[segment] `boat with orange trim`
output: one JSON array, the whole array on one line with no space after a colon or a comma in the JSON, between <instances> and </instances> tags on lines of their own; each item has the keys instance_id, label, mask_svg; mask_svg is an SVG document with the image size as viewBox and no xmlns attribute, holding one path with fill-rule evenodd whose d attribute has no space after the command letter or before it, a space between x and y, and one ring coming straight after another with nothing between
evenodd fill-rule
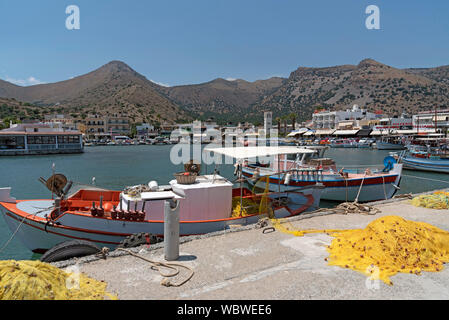
<instances>
[{"instance_id":1,"label":"boat with orange trim","mask_svg":"<svg viewBox=\"0 0 449 320\"><path fill-rule=\"evenodd\" d=\"M187 183L181 179L172 180L168 186L159 186L154 180L148 184L125 188L122 192L90 187L84 187L68 196L71 184L64 181L64 176L56 174L45 182L56 195L55 199L17 200L11 196L11 188L0 188L0 208L7 224L12 232L33 252L42 253L65 241L78 239L92 242L101 247L115 248L122 240L131 235L143 232L162 237L164 232L164 206L167 200L178 202L180 213L180 236L203 234L228 229L232 225L245 225L255 223L262 217L272 213L277 219L293 216L318 208L322 188L320 184L286 192L266 192L258 194L240 184L236 189L234 183L216 173L211 175L197 175L191 172L187 172L192 178L192 183ZM237 198L241 208L249 204L257 208L246 215L241 210L235 214L233 203ZM267 205L261 206L263 200Z\"/></svg>"}]
</instances>

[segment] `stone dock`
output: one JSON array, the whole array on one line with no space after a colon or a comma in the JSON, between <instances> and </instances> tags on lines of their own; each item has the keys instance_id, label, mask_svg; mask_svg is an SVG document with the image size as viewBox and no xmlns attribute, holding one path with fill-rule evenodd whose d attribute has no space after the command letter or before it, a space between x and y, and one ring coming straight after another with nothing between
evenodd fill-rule
<instances>
[{"instance_id":1,"label":"stone dock","mask_svg":"<svg viewBox=\"0 0 449 320\"><path fill-rule=\"evenodd\" d=\"M89 257L57 263L60 268L76 263L81 271L94 278L108 282L108 291L117 294L119 299L182 300L214 299L219 300L256 300L279 299L288 300L311 299L449 299L449 269L446 268L439 272L423 272L421 276L399 273L391 278L394 284L390 286L380 281L370 282L365 275L348 269L328 265L324 259L329 256L325 246L330 244L333 238L324 234L312 234L301 237L297 237L279 232L264 233L254 226L246 226L213 234L183 239L180 248L180 258L177 262L193 269L194 275L188 282L179 287L167 287L160 284L162 277L149 263L122 252L114 251L105 259ZM396 199L373 204L382 211L375 215L362 215L358 214L340 215L313 214L289 219L291 223L298 230L313 229L350 229L365 228L368 223L382 216L397 215L409 220L426 222L445 230L449 230L449 211L418 208L411 205L409 200ZM164 261L163 243L149 246L132 249L137 253L154 261ZM181 269L181 273L170 281L179 282L189 275L187 270Z\"/></svg>"}]
</instances>

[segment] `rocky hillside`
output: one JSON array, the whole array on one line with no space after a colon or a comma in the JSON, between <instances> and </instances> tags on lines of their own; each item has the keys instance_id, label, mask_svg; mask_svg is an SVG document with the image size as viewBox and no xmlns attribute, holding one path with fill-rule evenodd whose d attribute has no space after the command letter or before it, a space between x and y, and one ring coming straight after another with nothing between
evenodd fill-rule
<instances>
[{"instance_id":1,"label":"rocky hillside","mask_svg":"<svg viewBox=\"0 0 449 320\"><path fill-rule=\"evenodd\" d=\"M243 121L262 122L263 110L272 110L275 117L295 113L298 120L310 119L313 112L318 108L345 109L355 104L372 111L382 110L391 115L399 114L403 112L413 113L420 110L449 107L449 66L433 68L399 69L388 66L371 59L366 59L355 65L348 65L320 68L301 67L292 73L288 79L274 78L252 82L241 80L229 81L221 78L202 84L171 87L164 87L151 82L122 62L113 61L90 73L67 81L26 87L22 87L0 80L0 97L17 99L23 103L4 102L3 105L17 105L13 112L28 115L51 113L64 113L80 115L91 113L107 114L116 113L128 114L135 122L146 121L155 123L164 121L175 122L196 118L205 119L213 116L220 123L231 121L236 122Z\"/></svg>"},{"instance_id":2,"label":"rocky hillside","mask_svg":"<svg viewBox=\"0 0 449 320\"><path fill-rule=\"evenodd\" d=\"M237 121L262 99L272 93L282 85L285 79L276 77L273 78L251 82L239 79L230 81L221 78L205 83L194 85L179 86L167 88L162 88L163 93L175 103L187 110L203 118L212 117Z\"/></svg>"},{"instance_id":3,"label":"rocky hillside","mask_svg":"<svg viewBox=\"0 0 449 320\"><path fill-rule=\"evenodd\" d=\"M43 119L42 111L42 107L34 106L28 103L24 103L13 99L4 98L0 98L0 120L7 118L14 119L21 119L25 118L32 119Z\"/></svg>"},{"instance_id":4,"label":"rocky hillside","mask_svg":"<svg viewBox=\"0 0 449 320\"><path fill-rule=\"evenodd\" d=\"M65 81L55 83L38 85L27 87L16 86L4 81L0 81L0 96L15 99L39 106L46 110L58 110L58 112L83 114L91 113L106 114L122 113L127 115L136 121L162 121L166 120L173 121L189 118L189 115L168 99L159 93L160 86L148 80L121 61L113 61L90 73Z\"/></svg>"},{"instance_id":5,"label":"rocky hillside","mask_svg":"<svg viewBox=\"0 0 449 320\"><path fill-rule=\"evenodd\" d=\"M392 115L407 112L411 113L421 110L449 106L449 98L448 67L443 67L431 69L412 69L402 70L391 67L370 59L365 59L357 65L347 65L323 68L311 68L301 67L292 73L289 78L276 92L265 98L255 112L265 109L272 110L278 114L284 114L292 112L297 113L302 120L309 119L314 110L318 107L323 107L333 109L343 109L355 104L373 111L382 110Z\"/></svg>"}]
</instances>

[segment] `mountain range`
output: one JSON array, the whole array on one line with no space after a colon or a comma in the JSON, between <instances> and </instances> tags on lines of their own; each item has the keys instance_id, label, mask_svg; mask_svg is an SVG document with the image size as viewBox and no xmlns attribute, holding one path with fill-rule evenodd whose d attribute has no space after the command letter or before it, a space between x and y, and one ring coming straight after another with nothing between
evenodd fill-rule
<instances>
[{"instance_id":1,"label":"mountain range","mask_svg":"<svg viewBox=\"0 0 449 320\"><path fill-rule=\"evenodd\" d=\"M11 111L15 116L26 117L40 117L44 114L53 113L67 113L79 117L84 117L88 114L126 114L135 122L183 122L198 118L203 119L214 117L219 123L245 121L261 122L264 110L273 111L275 117L296 113L298 120L310 119L311 115L317 108L336 109L345 109L355 104L372 111L381 110L390 115L398 115L403 112L412 113L422 110L447 107L449 103L449 67L398 69L370 59L366 59L355 65L345 65L319 68L301 67L291 73L287 79L278 77L250 82L241 79L233 80L217 79L201 84L165 87L152 82L121 61L113 61L87 74L61 82L24 87L0 80L0 116Z\"/></svg>"}]
</instances>

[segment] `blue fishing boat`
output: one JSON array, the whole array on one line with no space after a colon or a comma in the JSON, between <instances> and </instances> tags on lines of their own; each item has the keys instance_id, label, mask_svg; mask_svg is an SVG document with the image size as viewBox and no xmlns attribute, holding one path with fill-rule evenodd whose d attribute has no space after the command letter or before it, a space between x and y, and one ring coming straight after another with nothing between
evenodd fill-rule
<instances>
[{"instance_id":1,"label":"blue fishing boat","mask_svg":"<svg viewBox=\"0 0 449 320\"><path fill-rule=\"evenodd\" d=\"M445 173L449 173L449 152L440 148L436 149L426 148L429 150L423 150L423 148L412 147L408 150L401 153L400 158L400 162L404 163L404 168L414 170L437 172Z\"/></svg>"}]
</instances>

